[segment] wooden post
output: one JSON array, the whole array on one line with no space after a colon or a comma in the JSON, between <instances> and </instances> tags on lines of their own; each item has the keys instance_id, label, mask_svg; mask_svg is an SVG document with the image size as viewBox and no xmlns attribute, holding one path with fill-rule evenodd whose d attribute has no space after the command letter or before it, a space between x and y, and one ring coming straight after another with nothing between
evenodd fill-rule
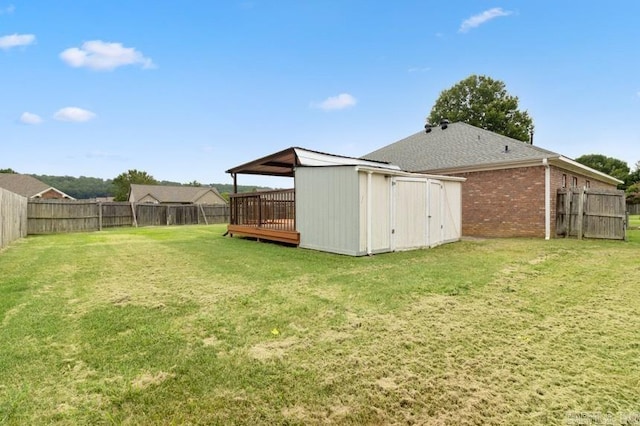
<instances>
[{"instance_id":1,"label":"wooden post","mask_svg":"<svg viewBox=\"0 0 640 426\"><path fill-rule=\"evenodd\" d=\"M577 223L576 225L578 234L577 235L580 241L583 237L584 216L585 190L581 190L578 202L578 210Z\"/></svg>"},{"instance_id":2,"label":"wooden post","mask_svg":"<svg viewBox=\"0 0 640 426\"><path fill-rule=\"evenodd\" d=\"M202 213L204 220L205 224L208 225L208 223L206 215L204 210L202 204L199 204L200 210Z\"/></svg>"},{"instance_id":3,"label":"wooden post","mask_svg":"<svg viewBox=\"0 0 640 426\"><path fill-rule=\"evenodd\" d=\"M135 206L134 202L129 203L131 204L132 216L134 228L135 226L137 229L138 225L136 215Z\"/></svg>"},{"instance_id":4,"label":"wooden post","mask_svg":"<svg viewBox=\"0 0 640 426\"><path fill-rule=\"evenodd\" d=\"M565 190L564 206L565 210L565 238L569 238L571 231L571 207L572 191L568 190Z\"/></svg>"},{"instance_id":5,"label":"wooden post","mask_svg":"<svg viewBox=\"0 0 640 426\"><path fill-rule=\"evenodd\" d=\"M99 231L102 231L102 202L100 202L97 204L98 208L98 219Z\"/></svg>"}]
</instances>

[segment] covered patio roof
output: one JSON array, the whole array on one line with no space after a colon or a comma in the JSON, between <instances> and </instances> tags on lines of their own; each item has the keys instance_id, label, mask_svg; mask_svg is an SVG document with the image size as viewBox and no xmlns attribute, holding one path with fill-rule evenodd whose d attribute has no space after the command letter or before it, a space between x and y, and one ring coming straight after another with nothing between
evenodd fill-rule
<instances>
[{"instance_id":1,"label":"covered patio roof","mask_svg":"<svg viewBox=\"0 0 640 426\"><path fill-rule=\"evenodd\" d=\"M225 171L233 175L240 174L269 175L270 176L293 177L295 168L301 166L315 167L322 166L353 165L374 167L392 170L400 170L399 167L386 162L374 161L342 156L319 152L297 147L292 147L238 166Z\"/></svg>"}]
</instances>

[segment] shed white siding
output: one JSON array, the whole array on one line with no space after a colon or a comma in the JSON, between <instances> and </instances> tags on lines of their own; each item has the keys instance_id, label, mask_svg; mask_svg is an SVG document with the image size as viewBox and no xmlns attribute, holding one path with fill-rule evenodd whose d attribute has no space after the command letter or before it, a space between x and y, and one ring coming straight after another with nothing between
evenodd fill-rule
<instances>
[{"instance_id":1,"label":"shed white siding","mask_svg":"<svg viewBox=\"0 0 640 426\"><path fill-rule=\"evenodd\" d=\"M351 255L359 255L359 191L358 176L353 166L338 166L336 167L300 167L295 170L296 229L300 234L300 247Z\"/></svg>"},{"instance_id":2,"label":"shed white siding","mask_svg":"<svg viewBox=\"0 0 640 426\"><path fill-rule=\"evenodd\" d=\"M295 172L296 212L296 228L300 235L300 247L356 256L433 246L460 239L461 225L461 180L450 181L397 171L354 166L325 166L321 167L298 167Z\"/></svg>"}]
</instances>

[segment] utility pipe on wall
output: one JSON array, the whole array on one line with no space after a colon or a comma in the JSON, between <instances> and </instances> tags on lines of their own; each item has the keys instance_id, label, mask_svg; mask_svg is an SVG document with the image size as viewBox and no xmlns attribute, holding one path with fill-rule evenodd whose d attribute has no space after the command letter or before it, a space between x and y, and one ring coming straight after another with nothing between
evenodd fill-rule
<instances>
[{"instance_id":1,"label":"utility pipe on wall","mask_svg":"<svg viewBox=\"0 0 640 426\"><path fill-rule=\"evenodd\" d=\"M542 163L545 168L545 239L549 241L551 234L551 175L549 163L547 158L542 159Z\"/></svg>"}]
</instances>

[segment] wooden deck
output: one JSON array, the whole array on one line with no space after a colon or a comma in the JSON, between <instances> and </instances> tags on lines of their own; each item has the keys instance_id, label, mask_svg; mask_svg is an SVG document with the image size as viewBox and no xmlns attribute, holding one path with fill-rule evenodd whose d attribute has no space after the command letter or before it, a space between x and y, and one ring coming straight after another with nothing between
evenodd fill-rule
<instances>
[{"instance_id":1,"label":"wooden deck","mask_svg":"<svg viewBox=\"0 0 640 426\"><path fill-rule=\"evenodd\" d=\"M227 228L230 236L244 236L256 238L259 240L263 240L274 241L298 245L301 239L298 231L275 229L268 227L268 223L262 226L236 225L229 224Z\"/></svg>"},{"instance_id":2,"label":"wooden deck","mask_svg":"<svg viewBox=\"0 0 640 426\"><path fill-rule=\"evenodd\" d=\"M231 212L230 223L227 228L229 235L247 236L263 240L267 240L299 245L300 236L295 227L295 194L293 189L281 190L238 194L230 194L230 202Z\"/></svg>"}]
</instances>

